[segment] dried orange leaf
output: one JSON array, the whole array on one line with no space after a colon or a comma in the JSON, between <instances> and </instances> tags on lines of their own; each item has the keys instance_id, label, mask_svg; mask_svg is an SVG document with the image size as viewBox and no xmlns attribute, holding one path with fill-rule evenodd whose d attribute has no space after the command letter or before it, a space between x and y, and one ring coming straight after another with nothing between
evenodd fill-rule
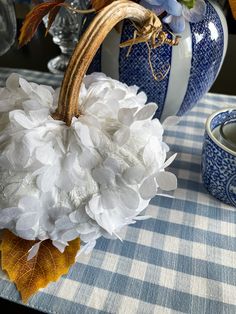
<instances>
[{"instance_id":1,"label":"dried orange leaf","mask_svg":"<svg viewBox=\"0 0 236 314\"><path fill-rule=\"evenodd\" d=\"M234 19L236 19L236 0L229 0L229 2L231 9Z\"/></svg>"},{"instance_id":2,"label":"dried orange leaf","mask_svg":"<svg viewBox=\"0 0 236 314\"><path fill-rule=\"evenodd\" d=\"M62 275L67 273L71 265L73 265L75 261L75 257L80 247L80 240L78 239L71 241L62 254L52 244L50 240L47 240L42 242L36 255L31 260L27 261L30 248L37 242L35 241L30 241L19 238L6 229L3 234L1 246L1 259L2 269L6 271L11 281L15 283L18 290L20 291L23 302L27 302L28 298L38 291L41 288L47 286L50 282L55 281Z\"/></svg>"},{"instance_id":3,"label":"dried orange leaf","mask_svg":"<svg viewBox=\"0 0 236 314\"><path fill-rule=\"evenodd\" d=\"M98 11L112 3L113 2L118 0L91 0L92 8L96 10L94 11ZM138 2L138 0L132 0L130 1L137 2Z\"/></svg>"},{"instance_id":4,"label":"dried orange leaf","mask_svg":"<svg viewBox=\"0 0 236 314\"><path fill-rule=\"evenodd\" d=\"M96 11L100 10L110 4L114 1L117 1L115 0L91 0L92 6Z\"/></svg>"},{"instance_id":5,"label":"dried orange leaf","mask_svg":"<svg viewBox=\"0 0 236 314\"><path fill-rule=\"evenodd\" d=\"M48 18L47 28L46 31L45 36L46 36L54 21L60 9L60 6L55 6L57 7L52 8L49 13Z\"/></svg>"},{"instance_id":6,"label":"dried orange leaf","mask_svg":"<svg viewBox=\"0 0 236 314\"><path fill-rule=\"evenodd\" d=\"M50 27L57 14L55 13L58 13L60 7L65 6L63 7L68 7L68 4L63 2L66 0L51 0L53 1L49 1L36 5L26 16L22 26L19 39L19 43L20 47L21 47L30 41L36 32L39 25L42 21L43 17L45 16L53 10L53 13L51 14L50 23ZM54 9L58 8L58 10Z\"/></svg>"}]
</instances>

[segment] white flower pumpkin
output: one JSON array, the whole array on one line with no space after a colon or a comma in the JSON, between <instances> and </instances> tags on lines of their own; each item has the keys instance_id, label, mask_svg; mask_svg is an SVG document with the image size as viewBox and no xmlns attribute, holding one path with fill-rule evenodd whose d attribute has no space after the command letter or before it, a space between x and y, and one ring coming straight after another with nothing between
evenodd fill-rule
<instances>
[{"instance_id":1,"label":"white flower pumpkin","mask_svg":"<svg viewBox=\"0 0 236 314\"><path fill-rule=\"evenodd\" d=\"M54 120L50 115L55 111L58 98L58 92L47 86L30 83L13 73L7 80L5 88L0 89L0 229L7 228L20 237L30 240L40 240L51 239L58 250L63 251L68 242L78 237L86 244L86 250L92 249L100 236L107 234L118 237L121 228L143 217L139 215L147 206L151 198L155 196L158 189L170 190L176 188L176 179L174 174L165 171L165 167L174 159L166 160L168 147L163 141L163 128L158 119L152 119L157 107L154 103L146 104L147 98L143 92L138 93L138 87L134 86L129 87L102 74L95 73L84 78L79 100L81 115L77 118L73 118L70 128L62 121Z\"/></svg>"}]
</instances>

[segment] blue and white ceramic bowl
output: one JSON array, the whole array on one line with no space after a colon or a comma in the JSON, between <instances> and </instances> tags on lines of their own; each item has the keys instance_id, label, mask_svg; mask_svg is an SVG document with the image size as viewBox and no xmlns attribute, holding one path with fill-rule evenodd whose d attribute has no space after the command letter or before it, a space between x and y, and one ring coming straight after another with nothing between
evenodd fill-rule
<instances>
[{"instance_id":1,"label":"blue and white ceramic bowl","mask_svg":"<svg viewBox=\"0 0 236 314\"><path fill-rule=\"evenodd\" d=\"M222 143L219 130L221 125L230 120L236 119L236 108L231 107L213 113L207 120L202 154L202 177L204 185L209 192L211 194L218 199L226 203L236 207L236 151L230 149Z\"/></svg>"}]
</instances>

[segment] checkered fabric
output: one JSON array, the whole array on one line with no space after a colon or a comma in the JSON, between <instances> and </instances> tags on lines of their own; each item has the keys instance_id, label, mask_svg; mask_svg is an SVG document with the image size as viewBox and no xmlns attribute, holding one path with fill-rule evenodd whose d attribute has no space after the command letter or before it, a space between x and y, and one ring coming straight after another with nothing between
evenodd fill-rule
<instances>
[{"instance_id":1,"label":"checkered fabric","mask_svg":"<svg viewBox=\"0 0 236 314\"><path fill-rule=\"evenodd\" d=\"M54 87L58 87L61 83L63 77L64 76L59 74L55 75L49 74L51 73L33 71L24 69L18 69L4 68L0 68L0 86L5 86L5 84L6 80L11 73L18 73L23 77L28 80L28 81L33 82L40 84L44 84L49 85Z\"/></svg>"},{"instance_id":2,"label":"checkered fabric","mask_svg":"<svg viewBox=\"0 0 236 314\"><path fill-rule=\"evenodd\" d=\"M209 195L202 185L200 163L205 119L214 111L223 107L236 106L236 96L228 96L212 94L207 94L195 107L182 118L178 125L171 127L167 130L165 140L170 145L172 153L177 151L178 155L171 167L171 171L175 172L178 178L178 188L173 194L174 198L169 198L165 196L156 196L146 210L145 214L153 216L152 218L127 227L123 233L123 242L103 238L98 240L96 247L90 255L81 255L76 264L72 267L67 275L62 277L58 282L51 284L31 298L27 306L49 313L67 314L82 313L117 313L124 314L141 313L145 314L158 313L162 314L171 313L221 314L236 313L236 209L220 202ZM20 297L14 285L10 283L5 275L1 272L0 287L0 297L20 303ZM26 78L36 82L47 84L57 85L60 79L47 74L24 71L22 73ZM7 70L1 70L1 76L4 81L8 74Z\"/></svg>"}]
</instances>

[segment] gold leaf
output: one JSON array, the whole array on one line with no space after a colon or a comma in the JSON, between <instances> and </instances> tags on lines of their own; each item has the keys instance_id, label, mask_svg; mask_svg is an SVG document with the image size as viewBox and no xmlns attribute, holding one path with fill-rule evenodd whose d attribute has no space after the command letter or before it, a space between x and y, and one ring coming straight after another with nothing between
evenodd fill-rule
<instances>
[{"instance_id":1,"label":"gold leaf","mask_svg":"<svg viewBox=\"0 0 236 314\"><path fill-rule=\"evenodd\" d=\"M21 239L6 229L3 234L0 250L1 250L1 259L2 269L6 271L11 281L15 283L18 290L20 291L23 302L27 302L28 298L40 289L48 285L49 282L56 281L62 275L67 273L71 265L73 265L75 261L75 257L80 247L80 242L79 238L70 242L63 253L60 253L57 248L55 248L50 240L43 241L40 246L37 255L27 262L28 253L30 249L37 241L32 241Z\"/></svg>"}]
</instances>

